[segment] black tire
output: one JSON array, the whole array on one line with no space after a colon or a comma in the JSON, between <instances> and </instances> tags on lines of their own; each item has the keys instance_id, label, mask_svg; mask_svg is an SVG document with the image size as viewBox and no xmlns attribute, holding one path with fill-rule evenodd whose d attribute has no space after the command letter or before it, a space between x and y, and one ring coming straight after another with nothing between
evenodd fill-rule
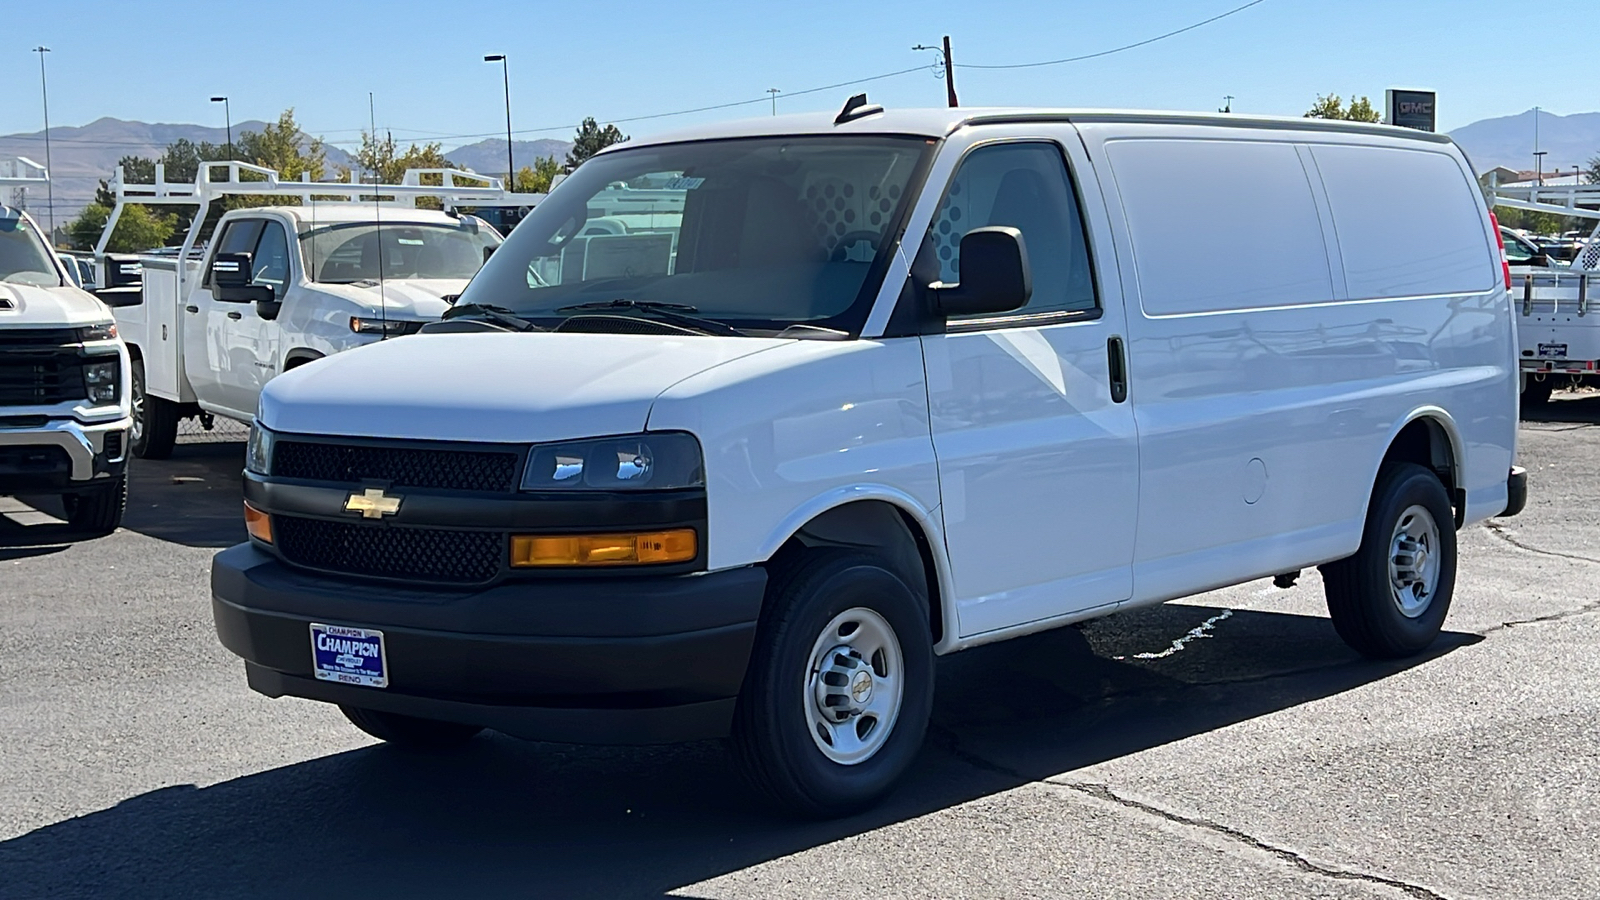
<instances>
[{"instance_id":1,"label":"black tire","mask_svg":"<svg viewBox=\"0 0 1600 900\"><path fill-rule=\"evenodd\" d=\"M889 793L919 753L931 713L934 683L933 656L927 602L879 558L854 550L823 549L798 552L771 567L764 608L749 666L736 709L730 743L736 766L755 791L782 811L809 817L834 817L865 809ZM858 761L843 764L823 754L821 739L813 739L812 694L818 689L811 668L814 648L825 643L824 632L835 618L865 608L890 626L900 655L901 697L899 707L874 753ZM870 713L849 721L877 727Z\"/></svg>"},{"instance_id":2,"label":"black tire","mask_svg":"<svg viewBox=\"0 0 1600 900\"><path fill-rule=\"evenodd\" d=\"M145 375L142 359L132 359L132 377L131 396L134 422L130 435L130 450L137 458L158 460L170 458L177 434L179 418L176 404L161 398L149 396L146 390Z\"/></svg>"},{"instance_id":3,"label":"black tire","mask_svg":"<svg viewBox=\"0 0 1600 900\"><path fill-rule=\"evenodd\" d=\"M482 731L482 727L415 717L340 704L340 709L355 726L369 735L403 749L425 751L440 751L460 747Z\"/></svg>"},{"instance_id":4,"label":"black tire","mask_svg":"<svg viewBox=\"0 0 1600 900\"><path fill-rule=\"evenodd\" d=\"M110 485L90 490L63 495L62 499L70 530L88 535L101 536L110 534L120 526L125 512L127 499L127 475L118 476Z\"/></svg>"},{"instance_id":5,"label":"black tire","mask_svg":"<svg viewBox=\"0 0 1600 900\"><path fill-rule=\"evenodd\" d=\"M1457 559L1453 512L1444 486L1436 473L1413 463L1390 463L1382 467L1370 501L1360 548L1354 556L1321 567L1328 608L1336 631L1347 644L1369 658L1388 659L1412 656L1426 649L1438 636L1452 601ZM1394 547L1402 516L1417 506L1426 511L1435 525L1438 546L1427 548L1428 555L1436 557L1438 568L1435 585L1424 600L1409 592L1410 602L1426 604L1405 613L1391 577L1391 557L1415 561Z\"/></svg>"},{"instance_id":6,"label":"black tire","mask_svg":"<svg viewBox=\"0 0 1600 900\"><path fill-rule=\"evenodd\" d=\"M1528 375L1521 394L1521 404L1524 408L1541 407L1546 405L1550 402L1555 386L1554 377L1547 377L1542 380L1537 380Z\"/></svg>"}]
</instances>

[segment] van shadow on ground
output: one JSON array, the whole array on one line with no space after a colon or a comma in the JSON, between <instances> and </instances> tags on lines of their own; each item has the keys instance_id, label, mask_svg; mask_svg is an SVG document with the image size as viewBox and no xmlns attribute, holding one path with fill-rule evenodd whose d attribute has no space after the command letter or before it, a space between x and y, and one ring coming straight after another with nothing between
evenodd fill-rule
<instances>
[{"instance_id":1,"label":"van shadow on ground","mask_svg":"<svg viewBox=\"0 0 1600 900\"><path fill-rule=\"evenodd\" d=\"M241 440L210 443L180 444L169 460L131 460L128 507L122 527L151 537L192 547L224 548L244 541L241 476L245 444ZM42 548L61 549L89 538L60 523L24 523L0 513L0 559L14 558L19 553L31 555ZM36 510L58 518L65 518L58 496L25 496L18 498Z\"/></svg>"},{"instance_id":2,"label":"van shadow on ground","mask_svg":"<svg viewBox=\"0 0 1600 900\"><path fill-rule=\"evenodd\" d=\"M661 748L579 748L482 737L457 755L418 757L375 746L276 768L205 787L170 787L133 797L111 808L48 826L0 844L0 893L8 897L61 896L455 896L648 897L1037 780L1348 691L1473 643L1479 638L1448 632L1430 655L1401 665L1364 662L1340 645L1326 618L1238 610L1216 624L1213 635L1163 659L1136 659L1135 653L1158 651L1221 610L1203 607L1166 606L963 653L941 660L935 728L907 784L879 810L836 822L797 822L766 814L732 779L717 743Z\"/></svg>"}]
</instances>

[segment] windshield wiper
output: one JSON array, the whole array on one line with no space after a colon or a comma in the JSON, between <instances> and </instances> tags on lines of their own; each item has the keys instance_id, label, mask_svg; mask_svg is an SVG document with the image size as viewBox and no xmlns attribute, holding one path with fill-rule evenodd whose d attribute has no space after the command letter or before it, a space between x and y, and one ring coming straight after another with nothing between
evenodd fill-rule
<instances>
[{"instance_id":1,"label":"windshield wiper","mask_svg":"<svg viewBox=\"0 0 1600 900\"><path fill-rule=\"evenodd\" d=\"M441 321L468 316L481 318L503 326L515 331L542 331L546 330L533 322L516 314L509 309L501 306L482 304L466 304L453 306L445 311L441 316Z\"/></svg>"},{"instance_id":2,"label":"windshield wiper","mask_svg":"<svg viewBox=\"0 0 1600 900\"><path fill-rule=\"evenodd\" d=\"M607 301L595 301L560 307L556 312L568 312L610 310L630 310L653 314L664 320L712 334L727 336L743 336L743 333L725 323L695 315L698 309L693 305L651 301L640 301L627 298L619 298Z\"/></svg>"}]
</instances>

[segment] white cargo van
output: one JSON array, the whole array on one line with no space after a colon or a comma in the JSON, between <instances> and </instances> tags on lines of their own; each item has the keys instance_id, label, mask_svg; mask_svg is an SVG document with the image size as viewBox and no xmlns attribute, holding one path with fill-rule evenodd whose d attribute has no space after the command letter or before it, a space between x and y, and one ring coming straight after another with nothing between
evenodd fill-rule
<instances>
[{"instance_id":1,"label":"white cargo van","mask_svg":"<svg viewBox=\"0 0 1600 900\"><path fill-rule=\"evenodd\" d=\"M765 119L617 146L583 164L527 218L463 293L459 315L412 339L346 353L267 385L250 442L245 489L250 542L217 555L212 574L216 628L258 692L337 702L360 729L403 745L457 744L485 727L524 737L582 742L663 741L730 735L735 758L760 791L803 813L836 814L882 797L913 760L930 718L934 656L1266 576L1322 566L1333 630L1370 657L1415 655L1435 640L1453 597L1457 528L1522 508L1525 474L1514 467L1518 372L1513 320L1490 216L1460 152L1446 137L1366 124L1154 113L1030 110L883 111L856 97L839 115ZM665 195L612 231L591 232L590 217L627 189Z\"/></svg>"}]
</instances>

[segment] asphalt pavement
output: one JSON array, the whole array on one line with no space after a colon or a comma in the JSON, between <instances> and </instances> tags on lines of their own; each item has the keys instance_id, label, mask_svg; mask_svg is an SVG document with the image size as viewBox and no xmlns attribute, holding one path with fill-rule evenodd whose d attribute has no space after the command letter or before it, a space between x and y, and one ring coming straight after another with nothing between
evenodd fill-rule
<instances>
[{"instance_id":1,"label":"asphalt pavement","mask_svg":"<svg viewBox=\"0 0 1600 900\"><path fill-rule=\"evenodd\" d=\"M1523 429L1519 456L1533 478L1525 514L1462 532L1455 606L1433 651L1402 663L1368 663L1343 646L1328 623L1315 571L1287 591L1259 582L941 659L934 730L908 784L877 811L842 821L803 824L770 816L742 792L715 742L662 748L581 748L483 736L458 755L413 757L368 740L330 706L251 694L238 661L218 645L209 616L208 563L216 549L241 541L238 442L181 446L172 461L136 464L126 528L102 540L76 540L49 499L0 500L0 897L845 897L1592 898L1600 895L1600 422L1600 394L1563 398Z\"/></svg>"}]
</instances>

